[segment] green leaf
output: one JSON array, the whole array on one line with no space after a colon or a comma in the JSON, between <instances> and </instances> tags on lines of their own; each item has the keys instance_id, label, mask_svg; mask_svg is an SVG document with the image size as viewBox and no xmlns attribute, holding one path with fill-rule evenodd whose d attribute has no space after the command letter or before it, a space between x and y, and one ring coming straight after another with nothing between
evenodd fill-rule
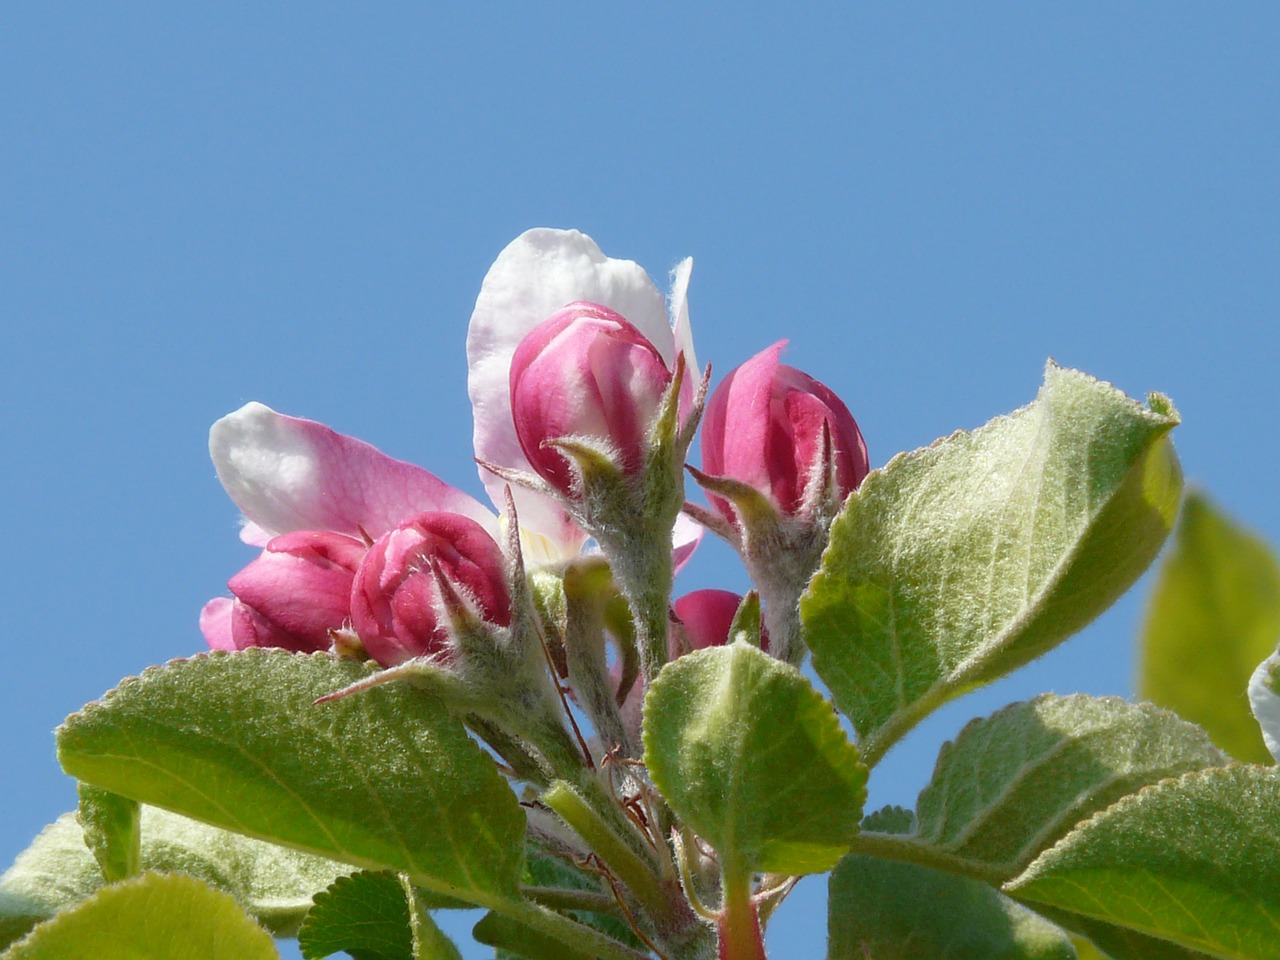
<instances>
[{"instance_id":1,"label":"green leaf","mask_svg":"<svg viewBox=\"0 0 1280 960\"><path fill-rule=\"evenodd\" d=\"M958 433L926 449L901 455L868 476L834 523L820 569L801 600L801 617L815 668L861 737L863 757L871 764L922 717L947 700L1009 672L1058 644L1106 609L1148 567L1172 525L1181 489L1181 472L1167 434L1179 421L1169 402L1155 394L1146 408L1106 384L1050 363L1035 403L970 433Z\"/></svg>"},{"instance_id":2,"label":"green leaf","mask_svg":"<svg viewBox=\"0 0 1280 960\"><path fill-rule=\"evenodd\" d=\"M1167 940L1159 939L1131 930L1078 914L1037 905L1037 912L1066 929L1082 936L1075 938L1078 960L1100 960L1103 956L1127 960L1213 960L1208 954L1177 945Z\"/></svg>"},{"instance_id":3,"label":"green leaf","mask_svg":"<svg viewBox=\"0 0 1280 960\"><path fill-rule=\"evenodd\" d=\"M645 759L653 781L679 816L719 852L747 871L769 871L799 874L827 871L847 850L857 832L867 773L828 703L797 670L740 641L727 646L701 650L669 663L650 687L644 703Z\"/></svg>"},{"instance_id":4,"label":"green leaf","mask_svg":"<svg viewBox=\"0 0 1280 960\"><path fill-rule=\"evenodd\" d=\"M1124 799L1077 827L1004 888L1018 898L1072 911L1232 960L1275 960L1280 957L1280 794L1280 779L1275 768L1233 766L1209 769L1162 782Z\"/></svg>"},{"instance_id":5,"label":"green leaf","mask_svg":"<svg viewBox=\"0 0 1280 960\"><path fill-rule=\"evenodd\" d=\"M247 911L276 936L293 936L311 904L312 896L352 868L332 861L234 834L152 807L141 807L140 867L149 871L186 873L234 895ZM45 829L0 879L0 948L59 910L87 898L103 886L105 877L88 848L76 814L66 814Z\"/></svg>"},{"instance_id":6,"label":"green leaf","mask_svg":"<svg viewBox=\"0 0 1280 960\"><path fill-rule=\"evenodd\" d=\"M1274 651L1280 636L1280 565L1271 546L1229 519L1202 495L1191 493L1185 501L1171 552L1161 565L1142 629L1138 695L1170 709L1205 728L1217 745L1236 758L1248 762L1272 762L1242 694L1256 665Z\"/></svg>"},{"instance_id":7,"label":"green leaf","mask_svg":"<svg viewBox=\"0 0 1280 960\"><path fill-rule=\"evenodd\" d=\"M917 865L852 854L841 861L830 877L828 925L829 960L937 960L1073 960L1075 953L1064 931L982 882Z\"/></svg>"},{"instance_id":8,"label":"green leaf","mask_svg":"<svg viewBox=\"0 0 1280 960\"><path fill-rule=\"evenodd\" d=\"M63 768L80 779L230 830L371 869L393 868L429 889L488 906L514 899L523 857L524 813L493 763L442 706L408 686L387 685L317 706L315 700L370 675L371 667L323 655L295 655L277 650L251 649L229 654L216 653L148 670L69 718L57 735Z\"/></svg>"},{"instance_id":9,"label":"green leaf","mask_svg":"<svg viewBox=\"0 0 1280 960\"><path fill-rule=\"evenodd\" d=\"M107 887L34 929L31 934L0 956L0 960L64 960L79 957L108 960L279 960L270 936L246 916L233 898L187 876L150 873Z\"/></svg>"},{"instance_id":10,"label":"green leaf","mask_svg":"<svg viewBox=\"0 0 1280 960\"><path fill-rule=\"evenodd\" d=\"M974 872L992 879L1009 879L1080 821L1149 783L1226 762L1201 729L1149 704L1132 704L1117 698L1047 695L1011 705L986 718L972 721L940 753L932 780L919 796L916 840L973 866Z\"/></svg>"},{"instance_id":11,"label":"green leaf","mask_svg":"<svg viewBox=\"0 0 1280 960\"><path fill-rule=\"evenodd\" d=\"M316 960L344 951L361 960L460 960L457 949L429 916L427 903L395 873L362 871L339 879L326 890L316 895L315 904L299 932L299 948L305 960Z\"/></svg>"},{"instance_id":12,"label":"green leaf","mask_svg":"<svg viewBox=\"0 0 1280 960\"><path fill-rule=\"evenodd\" d=\"M137 802L84 783L78 785L79 803L78 820L83 830L84 840L99 866L106 881L111 883L136 875L141 869L140 821L141 807Z\"/></svg>"},{"instance_id":13,"label":"green leaf","mask_svg":"<svg viewBox=\"0 0 1280 960\"><path fill-rule=\"evenodd\" d=\"M1267 749L1276 760L1280 762L1280 649L1270 657L1261 663L1251 678L1248 690L1251 706Z\"/></svg>"}]
</instances>

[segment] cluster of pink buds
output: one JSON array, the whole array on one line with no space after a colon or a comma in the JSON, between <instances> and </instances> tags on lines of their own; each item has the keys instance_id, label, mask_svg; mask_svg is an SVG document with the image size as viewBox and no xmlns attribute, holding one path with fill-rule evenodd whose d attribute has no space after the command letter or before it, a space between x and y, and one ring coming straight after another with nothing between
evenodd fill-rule
<instances>
[{"instance_id":1,"label":"cluster of pink buds","mask_svg":"<svg viewBox=\"0 0 1280 960\"><path fill-rule=\"evenodd\" d=\"M502 518L430 474L320 426L251 404L215 425L210 447L222 481L250 521L245 537L264 551L228 582L232 596L209 602L200 621L209 645L222 650L261 646L368 656L389 668L420 657L444 666L458 660L457 634L478 624L500 633L523 621L524 573L555 583L593 539L632 614L628 639L639 651L641 675L650 677L678 652L727 642L743 598L726 591L696 591L670 603L672 578L707 526L738 548L765 610L759 642L777 656L796 661L804 654L795 610L798 596L817 564L831 519L869 470L865 443L847 407L823 384L778 360L784 343L769 347L728 374L708 398L709 372L697 387L686 300L690 261L677 268L670 313L647 275L632 263L605 258L590 239L569 231L536 230L522 236L504 251L485 279L468 336L477 461ZM687 467L707 492L712 510L684 502L685 457L701 422L701 469ZM521 525L514 552L497 545L503 522L512 526L518 505ZM543 618L554 651L563 629ZM507 507L499 489L514 487L514 503Z\"/></svg>"},{"instance_id":2,"label":"cluster of pink buds","mask_svg":"<svg viewBox=\"0 0 1280 960\"><path fill-rule=\"evenodd\" d=\"M505 561L499 545L478 523L462 515L430 511L405 520L370 544L340 534L306 529L271 538L261 555L227 582L234 597L210 600L201 615L201 627L211 648L232 650L255 646L279 647L299 652L359 648L383 666L395 666L413 657L428 656L446 660L451 656L450 629L456 619L469 614L502 628L512 619ZM353 629L359 646L350 641Z\"/></svg>"}]
</instances>

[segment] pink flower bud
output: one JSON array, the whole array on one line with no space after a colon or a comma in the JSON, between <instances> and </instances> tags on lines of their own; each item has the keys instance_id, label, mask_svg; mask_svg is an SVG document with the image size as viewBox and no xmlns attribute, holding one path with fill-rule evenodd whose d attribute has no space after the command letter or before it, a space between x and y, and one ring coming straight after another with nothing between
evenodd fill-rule
<instances>
[{"instance_id":1,"label":"pink flower bud","mask_svg":"<svg viewBox=\"0 0 1280 960\"><path fill-rule=\"evenodd\" d=\"M452 608L459 603L485 622L504 627L511 623L511 602L506 583L505 561L500 547L478 523L464 516L443 512L427 512L405 521L375 541L358 569L351 594L351 616L355 628L368 653L382 666L393 666L416 656L447 652Z\"/></svg>"},{"instance_id":2,"label":"pink flower bud","mask_svg":"<svg viewBox=\"0 0 1280 960\"><path fill-rule=\"evenodd\" d=\"M870 468L865 443L854 419L842 401L823 384L795 368L779 363L778 357L786 341L781 341L746 361L721 382L708 402L701 432L702 470L713 477L727 477L747 484L768 495L785 515L799 514L814 469L823 462L824 423L832 444L831 458L840 500L859 485ZM736 512L721 498L711 495L712 504L732 523L737 524Z\"/></svg>"},{"instance_id":3,"label":"pink flower bud","mask_svg":"<svg viewBox=\"0 0 1280 960\"><path fill-rule=\"evenodd\" d=\"M693 650L727 644L734 618L744 598L732 591L717 589L701 589L689 593L674 601L673 608L675 615L681 622ZM768 636L764 635L761 644L763 650L768 651ZM676 651L671 650L672 659L676 656Z\"/></svg>"},{"instance_id":4,"label":"pink flower bud","mask_svg":"<svg viewBox=\"0 0 1280 960\"><path fill-rule=\"evenodd\" d=\"M200 621L210 645L216 648L278 647L300 652L327 650L331 644L329 630L340 628L349 617L351 589L355 572L367 549L363 542L330 532L303 530L271 538L261 555L228 581L235 600L218 599L208 604Z\"/></svg>"},{"instance_id":5,"label":"pink flower bud","mask_svg":"<svg viewBox=\"0 0 1280 960\"><path fill-rule=\"evenodd\" d=\"M518 441L534 471L561 493L572 495L575 486L573 469L564 454L543 442L573 436L607 443L624 473L637 473L644 461L646 434L672 376L656 347L639 330L617 313L599 304L576 302L561 309L526 335L515 350L510 371L512 412Z\"/></svg>"}]
</instances>

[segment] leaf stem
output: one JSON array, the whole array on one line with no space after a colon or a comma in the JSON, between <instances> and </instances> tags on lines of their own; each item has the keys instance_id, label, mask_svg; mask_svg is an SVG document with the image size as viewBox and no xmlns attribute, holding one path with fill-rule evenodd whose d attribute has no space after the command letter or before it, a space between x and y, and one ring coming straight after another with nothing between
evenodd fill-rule
<instances>
[{"instance_id":1,"label":"leaf stem","mask_svg":"<svg viewBox=\"0 0 1280 960\"><path fill-rule=\"evenodd\" d=\"M619 942L595 929L533 902L518 901L492 905L493 909L536 930L584 952L588 952L599 960L650 960L649 956Z\"/></svg>"},{"instance_id":2,"label":"leaf stem","mask_svg":"<svg viewBox=\"0 0 1280 960\"><path fill-rule=\"evenodd\" d=\"M960 857L901 835L887 834L864 830L857 835L851 848L850 853L904 862L952 873L999 886L1009 879L1009 872L999 867Z\"/></svg>"},{"instance_id":3,"label":"leaf stem","mask_svg":"<svg viewBox=\"0 0 1280 960\"><path fill-rule=\"evenodd\" d=\"M671 905L652 864L647 862L617 833L615 829L574 787L563 781L556 781L542 796L542 800L574 829L618 878L654 920L662 923L672 918Z\"/></svg>"},{"instance_id":4,"label":"leaf stem","mask_svg":"<svg viewBox=\"0 0 1280 960\"><path fill-rule=\"evenodd\" d=\"M750 872L726 863L722 872L723 907L717 922L718 960L767 960L756 906L752 898L752 880Z\"/></svg>"},{"instance_id":5,"label":"leaf stem","mask_svg":"<svg viewBox=\"0 0 1280 960\"><path fill-rule=\"evenodd\" d=\"M582 890L559 887L525 886L520 889L526 898L550 909L559 910L582 910L625 918L615 898L608 894L587 890Z\"/></svg>"}]
</instances>

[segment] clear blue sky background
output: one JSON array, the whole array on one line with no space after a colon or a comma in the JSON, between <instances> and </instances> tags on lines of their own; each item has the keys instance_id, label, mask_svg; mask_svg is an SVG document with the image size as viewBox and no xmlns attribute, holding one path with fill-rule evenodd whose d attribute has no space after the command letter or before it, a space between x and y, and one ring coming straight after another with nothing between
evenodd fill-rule
<instances>
[{"instance_id":1,"label":"clear blue sky background","mask_svg":"<svg viewBox=\"0 0 1280 960\"><path fill-rule=\"evenodd\" d=\"M787 359L831 385L858 416L876 463L1030 401L1047 356L1110 380L1136 396L1156 388L1173 396L1185 418L1176 438L1188 474L1247 523L1280 540L1275 319L1280 298L1280 8L1270 3L1175 3L775 5L559 4L375 5L5 4L0 13L0 328L3 343L0 484L5 520L0 696L6 771L0 797L0 859L6 864L47 821L74 804L73 785L56 768L51 731L67 713L147 665L202 649L196 612L250 556L205 453L208 424L251 398L332 424L483 496L471 462L463 339L478 283L499 249L530 225L577 226L660 277L683 255L696 257L691 303L699 356L721 374L781 336L792 339ZM1142 587L1083 635L1010 680L950 707L886 760L872 785L872 803L914 801L938 747L966 718L1044 689L1129 694ZM824 889L808 880L778 917L772 939L780 960L823 956ZM744 581L727 550L706 549L684 583L738 587Z\"/></svg>"}]
</instances>

